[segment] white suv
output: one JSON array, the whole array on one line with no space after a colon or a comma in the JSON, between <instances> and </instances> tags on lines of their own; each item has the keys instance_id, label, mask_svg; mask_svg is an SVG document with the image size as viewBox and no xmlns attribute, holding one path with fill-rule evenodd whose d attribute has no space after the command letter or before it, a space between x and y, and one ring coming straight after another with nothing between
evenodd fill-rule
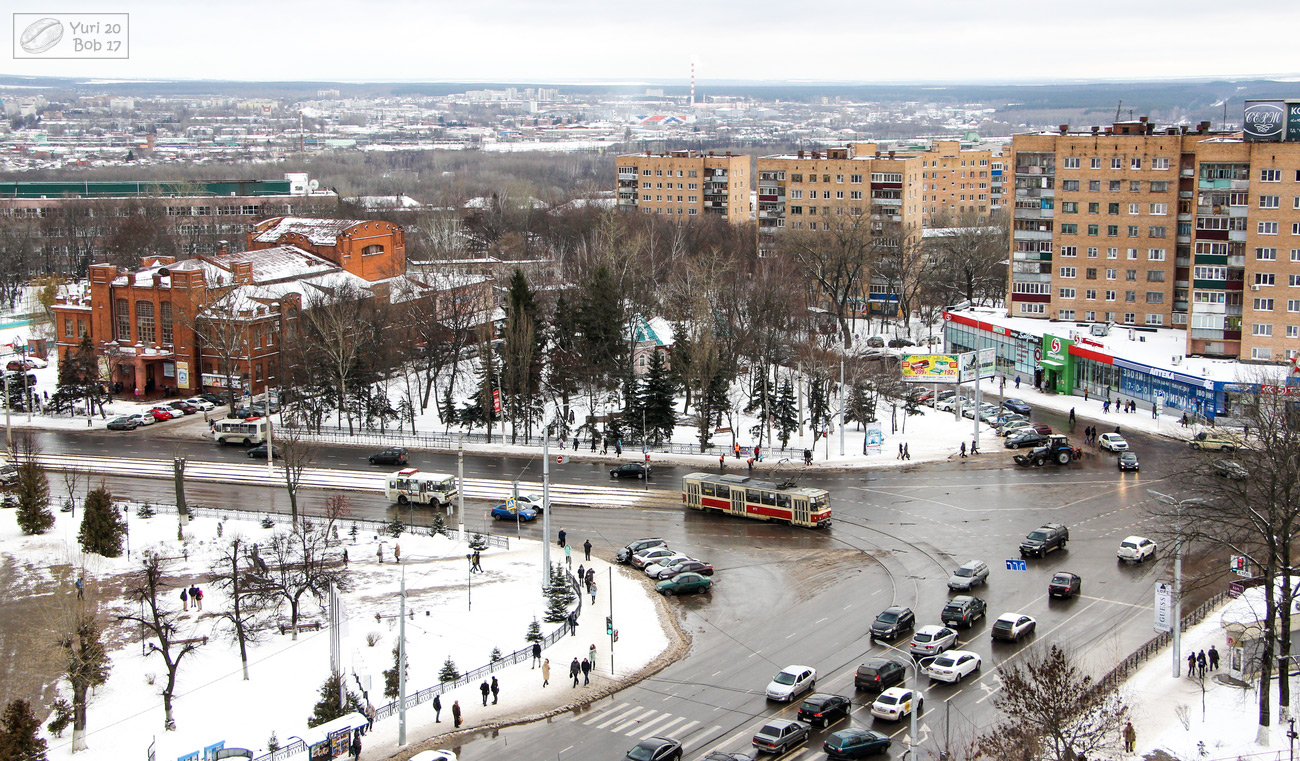
<instances>
[{"instance_id":1,"label":"white suv","mask_svg":"<svg viewBox=\"0 0 1300 761\"><path fill-rule=\"evenodd\" d=\"M1118 560L1141 563L1155 554L1157 547L1156 543L1147 538L1138 536L1130 536L1123 539L1117 553Z\"/></svg>"}]
</instances>

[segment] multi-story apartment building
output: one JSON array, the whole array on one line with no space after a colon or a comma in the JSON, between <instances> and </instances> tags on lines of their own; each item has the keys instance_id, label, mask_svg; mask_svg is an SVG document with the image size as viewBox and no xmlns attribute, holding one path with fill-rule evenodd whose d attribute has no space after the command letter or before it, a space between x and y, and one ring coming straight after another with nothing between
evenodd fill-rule
<instances>
[{"instance_id":1,"label":"multi-story apartment building","mask_svg":"<svg viewBox=\"0 0 1300 761\"><path fill-rule=\"evenodd\" d=\"M972 219L976 221L983 220L1002 210L1005 190L1003 165L1000 153L987 149L962 150L960 140L935 140L927 151L920 154L922 160L921 181L922 222L925 227L935 227L954 220Z\"/></svg>"},{"instance_id":2,"label":"multi-story apartment building","mask_svg":"<svg viewBox=\"0 0 1300 761\"><path fill-rule=\"evenodd\" d=\"M751 217L749 205L750 183L750 158L727 152L723 155L686 150L660 154L646 153L619 156L617 160L617 205L619 209L630 210L638 209L645 214L667 215L681 223L706 214L716 214L735 224L747 222Z\"/></svg>"},{"instance_id":3,"label":"multi-story apartment building","mask_svg":"<svg viewBox=\"0 0 1300 761\"><path fill-rule=\"evenodd\" d=\"M1011 315L1070 321L1187 327L1187 353L1269 361L1295 358L1300 347L1300 143L1247 141L1240 133L1213 132L1208 124L1158 130L1144 118L1082 133L1016 135L1013 144L1016 184L1012 238L1009 301Z\"/></svg>"}]
</instances>

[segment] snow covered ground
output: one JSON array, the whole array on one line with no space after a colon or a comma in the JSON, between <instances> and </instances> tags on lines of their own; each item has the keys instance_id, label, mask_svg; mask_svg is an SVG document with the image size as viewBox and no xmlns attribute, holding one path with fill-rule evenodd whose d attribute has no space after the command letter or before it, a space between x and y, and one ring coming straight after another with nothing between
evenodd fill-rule
<instances>
[{"instance_id":1,"label":"snow covered ground","mask_svg":"<svg viewBox=\"0 0 1300 761\"><path fill-rule=\"evenodd\" d=\"M228 603L221 593L207 584L207 571L217 546L236 535L262 543L276 530L236 517L196 517L185 529L185 543L177 543L177 516L163 513L147 519L129 515L132 560L82 555L75 539L80 517L58 512L56 526L44 536L21 536L13 510L0 512L0 552L19 574L57 580L71 601L78 567L84 567L87 600L101 603L106 621L130 608L116 594L147 548L172 558L165 606L180 610L179 588L194 583L204 589L203 610L181 614L178 637L210 637L181 663L175 699L176 732L164 732L160 689L167 674L158 655L143 656L139 634L128 625L112 632L112 673L106 685L94 691L89 708L88 749L76 757L96 761L142 756L155 738L158 759L180 758L218 743L264 753L273 732L282 748L298 737L311 738L306 723L330 665L330 631L302 632L297 641L272 629L250 651L250 681L243 681L237 648L214 613ZM369 690L370 704L384 705L382 671L391 667L398 629L401 570L406 568L409 695L437 683L444 660L450 656L462 673L487 664L494 647L507 654L523 647L529 622L542 619L546 604L541 592L541 548L538 542L511 540L510 550L490 549L482 553L483 574L468 575L467 546L449 538L404 534L398 540L363 530L353 539L346 519L340 523L341 550L348 549L354 588L344 594L341 653L352 689L357 689L354 673ZM437 725L430 702L408 710L408 739L413 743L449 730L452 701L460 701L467 728L547 711L610 684L610 645L601 623L609 613L611 593L618 597L615 677L628 677L664 652L670 641L661 624L661 603L645 578L599 559L585 562L579 549L572 563L596 567L597 601L585 598L577 637L564 637L542 653L551 663L551 685L544 688L540 671L527 662L499 670L500 703L482 707L477 683L452 691L441 698L446 719ZM398 719L379 720L364 742L369 756L397 752ZM584 658L593 643L598 653L592 687L572 688L565 677L572 658ZM52 759L71 755L70 729L60 738L49 737ZM312 602L304 607L303 621L324 621L326 613ZM399 543L404 564L392 562ZM541 622L543 634L560 626ZM274 620L288 622L287 611ZM381 546L385 563L376 562Z\"/></svg>"}]
</instances>

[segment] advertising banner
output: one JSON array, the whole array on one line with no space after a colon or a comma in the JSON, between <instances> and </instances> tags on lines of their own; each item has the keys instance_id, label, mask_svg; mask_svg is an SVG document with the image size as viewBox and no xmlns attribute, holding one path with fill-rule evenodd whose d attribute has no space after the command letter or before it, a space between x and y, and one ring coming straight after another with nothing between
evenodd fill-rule
<instances>
[{"instance_id":1,"label":"advertising banner","mask_svg":"<svg viewBox=\"0 0 1300 761\"><path fill-rule=\"evenodd\" d=\"M1290 102L1287 105L1287 123L1286 128L1285 141L1290 142L1300 141L1300 103Z\"/></svg>"},{"instance_id":2,"label":"advertising banner","mask_svg":"<svg viewBox=\"0 0 1300 761\"><path fill-rule=\"evenodd\" d=\"M947 354L913 354L903 356L901 364L902 380L906 382L945 383L957 383L959 375L959 356Z\"/></svg>"},{"instance_id":3,"label":"advertising banner","mask_svg":"<svg viewBox=\"0 0 1300 761\"><path fill-rule=\"evenodd\" d=\"M1158 580L1155 584L1154 625L1155 631L1164 632L1172 632L1173 612L1173 583Z\"/></svg>"},{"instance_id":4,"label":"advertising banner","mask_svg":"<svg viewBox=\"0 0 1300 761\"><path fill-rule=\"evenodd\" d=\"M1266 141L1275 142L1283 139L1287 121L1287 104L1281 100L1246 100L1243 116L1243 131L1245 139L1249 141Z\"/></svg>"},{"instance_id":5,"label":"advertising banner","mask_svg":"<svg viewBox=\"0 0 1300 761\"><path fill-rule=\"evenodd\" d=\"M868 423L866 427L865 436L866 452L869 454L880 454L882 450L884 438L882 425L879 421Z\"/></svg>"}]
</instances>

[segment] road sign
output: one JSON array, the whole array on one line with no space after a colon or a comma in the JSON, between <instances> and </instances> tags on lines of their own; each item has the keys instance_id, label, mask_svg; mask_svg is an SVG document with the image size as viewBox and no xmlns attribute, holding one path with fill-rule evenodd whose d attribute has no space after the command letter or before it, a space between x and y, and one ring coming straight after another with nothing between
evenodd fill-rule
<instances>
[{"instance_id":1,"label":"road sign","mask_svg":"<svg viewBox=\"0 0 1300 761\"><path fill-rule=\"evenodd\" d=\"M1173 624L1173 584L1166 581L1155 582L1154 629L1161 632L1171 632Z\"/></svg>"},{"instance_id":2,"label":"road sign","mask_svg":"<svg viewBox=\"0 0 1300 761\"><path fill-rule=\"evenodd\" d=\"M564 459L563 455L557 455L557 464L562 464L564 460Z\"/></svg>"},{"instance_id":3,"label":"road sign","mask_svg":"<svg viewBox=\"0 0 1300 761\"><path fill-rule=\"evenodd\" d=\"M513 497L509 497L506 501L507 509L513 512L516 510L517 500Z\"/></svg>"},{"instance_id":4,"label":"road sign","mask_svg":"<svg viewBox=\"0 0 1300 761\"><path fill-rule=\"evenodd\" d=\"M1016 570L1023 571L1027 569L1026 561L1022 559L1018 560L1014 559L1006 559L1006 569L1015 571Z\"/></svg>"}]
</instances>

